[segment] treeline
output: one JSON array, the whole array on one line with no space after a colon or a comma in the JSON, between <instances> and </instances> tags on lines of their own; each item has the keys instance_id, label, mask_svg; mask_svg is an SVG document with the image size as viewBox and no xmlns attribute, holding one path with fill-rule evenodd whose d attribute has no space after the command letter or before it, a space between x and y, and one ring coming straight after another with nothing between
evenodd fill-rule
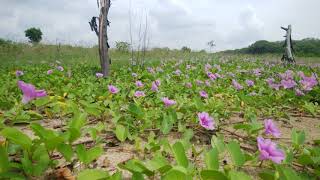
<instances>
[{"instance_id":1,"label":"treeline","mask_svg":"<svg viewBox=\"0 0 320 180\"><path fill-rule=\"evenodd\" d=\"M284 41L282 41L270 42L265 40L261 40L254 43L248 47L240 49L223 51L224 53L241 54L282 54L284 51ZM294 53L296 56L307 57L320 57L320 39L310 38L305 38L307 39L298 40L294 40L293 43Z\"/></svg>"}]
</instances>

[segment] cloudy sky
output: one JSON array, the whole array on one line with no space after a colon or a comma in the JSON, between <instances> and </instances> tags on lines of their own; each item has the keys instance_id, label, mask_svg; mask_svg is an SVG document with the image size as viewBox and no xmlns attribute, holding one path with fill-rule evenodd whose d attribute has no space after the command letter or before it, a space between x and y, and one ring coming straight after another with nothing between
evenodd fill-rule
<instances>
[{"instance_id":1,"label":"cloudy sky","mask_svg":"<svg viewBox=\"0 0 320 180\"><path fill-rule=\"evenodd\" d=\"M111 23L109 34L110 38L110 43L113 47L115 41L130 41L129 21L131 13L132 21L132 34L135 44L137 44L139 25L144 24L146 18L148 23L148 36L150 47L161 47L180 48L185 45L198 50L207 48L206 42L213 40L217 43L215 50L223 50L244 47L257 40L263 39L272 41L283 40L284 31L279 28L292 23L293 29L293 39L299 39L310 37L320 38L320 15L319 10L320 0L112 0L109 19ZM75 1L67 0L0 0L0 37L20 41L26 41L24 30L30 27L39 27L43 32L43 38L45 42L53 43L58 42L69 44L87 45L94 45L97 41L96 35L90 31L88 22L91 17L98 15L97 0L79 0Z\"/></svg>"}]
</instances>

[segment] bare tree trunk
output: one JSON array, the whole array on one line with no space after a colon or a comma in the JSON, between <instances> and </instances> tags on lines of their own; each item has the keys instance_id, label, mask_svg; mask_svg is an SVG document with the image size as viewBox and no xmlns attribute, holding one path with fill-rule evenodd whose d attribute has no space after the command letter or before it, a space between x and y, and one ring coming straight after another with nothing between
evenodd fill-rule
<instances>
[{"instance_id":1,"label":"bare tree trunk","mask_svg":"<svg viewBox=\"0 0 320 180\"><path fill-rule=\"evenodd\" d=\"M293 50L291 34L292 32L292 26L290 25L289 24L288 28L281 27L282 29L286 31L286 35L285 36L286 38L284 46L285 48L285 53L282 58L282 60L284 60L289 63L291 63L295 62L294 57L292 51Z\"/></svg>"},{"instance_id":2,"label":"bare tree trunk","mask_svg":"<svg viewBox=\"0 0 320 180\"><path fill-rule=\"evenodd\" d=\"M109 66L110 65L108 41L107 30L107 28L109 24L108 18L108 14L110 6L110 0L101 0L100 3L100 7L99 26L99 48L100 62L102 70L102 73L105 77L108 76L110 71Z\"/></svg>"}]
</instances>

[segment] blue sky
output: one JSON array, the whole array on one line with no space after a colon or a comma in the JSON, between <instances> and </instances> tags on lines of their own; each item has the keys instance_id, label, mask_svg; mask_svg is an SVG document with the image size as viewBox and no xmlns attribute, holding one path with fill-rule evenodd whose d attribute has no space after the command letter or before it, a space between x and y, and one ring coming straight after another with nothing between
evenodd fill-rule
<instances>
[{"instance_id":1,"label":"blue sky","mask_svg":"<svg viewBox=\"0 0 320 180\"><path fill-rule=\"evenodd\" d=\"M196 0L130 0L112 0L112 6L110 10L110 17L111 25L109 33L111 46L117 41L130 41L129 20L129 10L131 10L134 44L137 45L139 24L147 17L148 21L148 31L149 47L161 47L180 48L183 46L188 46L194 49L206 49L206 42L213 40L216 42L216 50L221 50L239 48L247 46L257 40L264 39L274 41L283 39L284 31L279 28L292 23L293 29L293 39L299 39L310 37L320 38L320 14L318 11L320 4L320 0ZM33 26L41 28L44 34L43 41L52 43L59 42L67 44L94 45L97 40L95 34L91 32L88 23L89 19L93 16L98 15L98 9L96 4L96 0L79 0L75 1L65 0L1 0L0 15L0 37L6 38L18 41L26 41L24 34L24 30Z\"/></svg>"}]
</instances>

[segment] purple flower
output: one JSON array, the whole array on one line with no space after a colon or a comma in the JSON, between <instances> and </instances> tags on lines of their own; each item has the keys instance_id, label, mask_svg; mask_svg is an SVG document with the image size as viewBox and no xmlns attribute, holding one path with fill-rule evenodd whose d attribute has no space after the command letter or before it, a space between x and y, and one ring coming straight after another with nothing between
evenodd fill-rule
<instances>
[{"instance_id":1,"label":"purple flower","mask_svg":"<svg viewBox=\"0 0 320 180\"><path fill-rule=\"evenodd\" d=\"M158 92L158 87L156 82L152 82L152 85L151 90L157 92Z\"/></svg>"},{"instance_id":2,"label":"purple flower","mask_svg":"<svg viewBox=\"0 0 320 180\"><path fill-rule=\"evenodd\" d=\"M282 79L284 80L281 80L281 84L284 88L285 89L289 89L293 88L297 85L295 81L291 79L286 80Z\"/></svg>"},{"instance_id":3,"label":"purple flower","mask_svg":"<svg viewBox=\"0 0 320 180\"><path fill-rule=\"evenodd\" d=\"M132 77L137 77L138 75L136 73L132 73Z\"/></svg>"},{"instance_id":4,"label":"purple flower","mask_svg":"<svg viewBox=\"0 0 320 180\"><path fill-rule=\"evenodd\" d=\"M147 67L148 72L152 74L154 74L155 73L154 68L150 67Z\"/></svg>"},{"instance_id":5,"label":"purple flower","mask_svg":"<svg viewBox=\"0 0 320 180\"><path fill-rule=\"evenodd\" d=\"M214 74L210 72L208 72L207 75L211 80L216 80L218 77Z\"/></svg>"},{"instance_id":6,"label":"purple flower","mask_svg":"<svg viewBox=\"0 0 320 180\"><path fill-rule=\"evenodd\" d=\"M53 73L53 70L51 69L47 71L47 75L49 75Z\"/></svg>"},{"instance_id":7,"label":"purple flower","mask_svg":"<svg viewBox=\"0 0 320 180\"><path fill-rule=\"evenodd\" d=\"M281 73L278 75L282 78L280 79L287 80L292 80L293 78L294 72L291 70L287 70L286 72L282 73Z\"/></svg>"},{"instance_id":8,"label":"purple flower","mask_svg":"<svg viewBox=\"0 0 320 180\"><path fill-rule=\"evenodd\" d=\"M181 72L178 68L174 73L179 76L181 75Z\"/></svg>"},{"instance_id":9,"label":"purple flower","mask_svg":"<svg viewBox=\"0 0 320 180\"><path fill-rule=\"evenodd\" d=\"M204 82L200 80L196 80L196 84L199 86L203 84L204 84Z\"/></svg>"},{"instance_id":10,"label":"purple flower","mask_svg":"<svg viewBox=\"0 0 320 180\"><path fill-rule=\"evenodd\" d=\"M256 76L261 76L261 72L262 70L258 68L256 69L254 69L253 72L255 75Z\"/></svg>"},{"instance_id":11,"label":"purple flower","mask_svg":"<svg viewBox=\"0 0 320 180\"><path fill-rule=\"evenodd\" d=\"M254 81L250 80L246 80L246 82L247 86L251 87L254 86Z\"/></svg>"},{"instance_id":12,"label":"purple flower","mask_svg":"<svg viewBox=\"0 0 320 180\"><path fill-rule=\"evenodd\" d=\"M64 68L62 66L58 66L57 69L60 71L64 71Z\"/></svg>"},{"instance_id":13,"label":"purple flower","mask_svg":"<svg viewBox=\"0 0 320 180\"><path fill-rule=\"evenodd\" d=\"M237 81L233 79L232 82L232 84L236 90L242 90L243 88L243 86L237 82Z\"/></svg>"},{"instance_id":14,"label":"purple flower","mask_svg":"<svg viewBox=\"0 0 320 180\"><path fill-rule=\"evenodd\" d=\"M172 100L168 99L170 98L165 97L163 98L162 99L162 100L166 107L168 107L176 104L176 101Z\"/></svg>"},{"instance_id":15,"label":"purple flower","mask_svg":"<svg viewBox=\"0 0 320 180\"><path fill-rule=\"evenodd\" d=\"M257 140L258 148L260 152L260 157L259 155L260 160L270 160L278 164L280 164L285 158L285 153L280 149L278 149L276 143L273 142L269 139L265 139L261 137L258 137Z\"/></svg>"},{"instance_id":16,"label":"purple flower","mask_svg":"<svg viewBox=\"0 0 320 180\"><path fill-rule=\"evenodd\" d=\"M161 85L161 81L159 79L155 81L155 83L158 87L159 86Z\"/></svg>"},{"instance_id":17,"label":"purple flower","mask_svg":"<svg viewBox=\"0 0 320 180\"><path fill-rule=\"evenodd\" d=\"M214 64L214 67L219 71L221 71L221 66L216 64Z\"/></svg>"},{"instance_id":18,"label":"purple flower","mask_svg":"<svg viewBox=\"0 0 320 180\"><path fill-rule=\"evenodd\" d=\"M118 88L112 85L108 85L109 92L112 94L117 94L119 92Z\"/></svg>"},{"instance_id":19,"label":"purple flower","mask_svg":"<svg viewBox=\"0 0 320 180\"><path fill-rule=\"evenodd\" d=\"M208 94L205 92L207 91L201 90L199 93L201 97L206 98L208 98Z\"/></svg>"},{"instance_id":20,"label":"purple flower","mask_svg":"<svg viewBox=\"0 0 320 180\"><path fill-rule=\"evenodd\" d=\"M210 70L212 67L211 65L207 63L205 66L205 70L206 72Z\"/></svg>"},{"instance_id":21,"label":"purple flower","mask_svg":"<svg viewBox=\"0 0 320 180\"><path fill-rule=\"evenodd\" d=\"M280 137L281 135L280 131L279 130L272 120L273 119L267 119L264 121L265 133L268 135L273 135L275 137Z\"/></svg>"},{"instance_id":22,"label":"purple flower","mask_svg":"<svg viewBox=\"0 0 320 180\"><path fill-rule=\"evenodd\" d=\"M206 80L205 82L206 86L210 87L211 85L209 80Z\"/></svg>"},{"instance_id":23,"label":"purple flower","mask_svg":"<svg viewBox=\"0 0 320 180\"><path fill-rule=\"evenodd\" d=\"M101 73L96 73L96 77L98 78L102 78L103 76L103 74Z\"/></svg>"},{"instance_id":24,"label":"purple flower","mask_svg":"<svg viewBox=\"0 0 320 180\"><path fill-rule=\"evenodd\" d=\"M144 97L145 95L146 94L142 91L136 91L134 95L136 97Z\"/></svg>"},{"instance_id":25,"label":"purple flower","mask_svg":"<svg viewBox=\"0 0 320 180\"><path fill-rule=\"evenodd\" d=\"M188 88L192 88L192 84L189 82L184 85Z\"/></svg>"},{"instance_id":26,"label":"purple flower","mask_svg":"<svg viewBox=\"0 0 320 180\"><path fill-rule=\"evenodd\" d=\"M25 74L24 73L24 72L19 70L18 69L15 73L17 77L19 77Z\"/></svg>"},{"instance_id":27,"label":"purple flower","mask_svg":"<svg viewBox=\"0 0 320 180\"><path fill-rule=\"evenodd\" d=\"M270 78L266 79L266 81L267 82L269 86L274 83L275 80L273 78Z\"/></svg>"},{"instance_id":28,"label":"purple flower","mask_svg":"<svg viewBox=\"0 0 320 180\"><path fill-rule=\"evenodd\" d=\"M137 81L136 80L135 85L140 88L144 86L144 85L141 81Z\"/></svg>"},{"instance_id":29,"label":"purple flower","mask_svg":"<svg viewBox=\"0 0 320 180\"><path fill-rule=\"evenodd\" d=\"M42 97L47 96L46 91L44 90L37 90L36 91L35 86L31 85L33 84L28 84L22 81L18 81L18 86L21 90L23 93L22 103L25 104L26 104L30 101L39 97Z\"/></svg>"},{"instance_id":30,"label":"purple flower","mask_svg":"<svg viewBox=\"0 0 320 180\"><path fill-rule=\"evenodd\" d=\"M210 117L208 113L204 112L200 113L198 113L198 117L200 125L206 129L209 130L213 130L215 129L214 124L215 126L214 119L211 117Z\"/></svg>"},{"instance_id":31,"label":"purple flower","mask_svg":"<svg viewBox=\"0 0 320 180\"><path fill-rule=\"evenodd\" d=\"M311 77L304 76L302 80L299 81L301 86L304 91L310 91L318 84L317 80L315 76L311 76Z\"/></svg>"},{"instance_id":32,"label":"purple flower","mask_svg":"<svg viewBox=\"0 0 320 180\"><path fill-rule=\"evenodd\" d=\"M299 89L295 89L295 92L296 96L304 96L305 94Z\"/></svg>"},{"instance_id":33,"label":"purple flower","mask_svg":"<svg viewBox=\"0 0 320 180\"><path fill-rule=\"evenodd\" d=\"M297 73L300 78L302 78L306 77L304 73L305 72L300 71Z\"/></svg>"}]
</instances>

